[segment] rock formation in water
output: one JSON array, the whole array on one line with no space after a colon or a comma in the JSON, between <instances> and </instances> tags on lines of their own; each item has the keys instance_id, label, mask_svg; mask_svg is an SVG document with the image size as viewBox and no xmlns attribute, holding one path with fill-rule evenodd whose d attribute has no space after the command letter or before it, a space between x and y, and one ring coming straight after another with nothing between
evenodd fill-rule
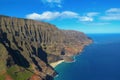
<instances>
[{"instance_id":1,"label":"rock formation in water","mask_svg":"<svg viewBox=\"0 0 120 80\"><path fill-rule=\"evenodd\" d=\"M69 61L71 60L71 56L75 55L80 52L81 52L85 45L87 45L92 42L91 41L84 33L75 31L71 31L61 30L55 27L55 26L48 23L31 20L27 19L23 19L19 18L11 17L0 15L0 80L53 80L53 77L57 74L55 70L50 66L50 63L58 61L63 59L67 61Z\"/></svg>"}]
</instances>

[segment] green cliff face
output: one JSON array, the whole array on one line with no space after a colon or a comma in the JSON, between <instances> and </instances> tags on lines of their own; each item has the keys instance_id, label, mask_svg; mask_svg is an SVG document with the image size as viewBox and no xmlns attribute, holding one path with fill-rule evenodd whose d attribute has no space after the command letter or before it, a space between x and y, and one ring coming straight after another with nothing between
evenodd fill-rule
<instances>
[{"instance_id":1,"label":"green cliff face","mask_svg":"<svg viewBox=\"0 0 120 80\"><path fill-rule=\"evenodd\" d=\"M84 46L92 42L88 39L83 33L74 31L68 31L60 30L53 25L52 25L48 23L40 22L32 20L25 19L21 19L10 17L4 16L0 16L0 80L4 80L11 77L11 80L33 80L34 77L39 80L52 80L56 73L53 68L49 65L52 61L53 62L63 59L67 59L67 57L71 57L71 56L76 54L82 50Z\"/></svg>"}]
</instances>

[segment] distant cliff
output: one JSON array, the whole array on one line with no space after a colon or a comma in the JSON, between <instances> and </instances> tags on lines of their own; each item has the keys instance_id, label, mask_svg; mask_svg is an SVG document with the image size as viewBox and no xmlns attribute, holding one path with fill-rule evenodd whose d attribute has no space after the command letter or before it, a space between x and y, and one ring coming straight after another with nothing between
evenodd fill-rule
<instances>
[{"instance_id":1,"label":"distant cliff","mask_svg":"<svg viewBox=\"0 0 120 80\"><path fill-rule=\"evenodd\" d=\"M87 45L92 42L85 34L81 32L73 31L60 30L53 25L47 23L31 20L18 18L5 16L1 15L0 18L0 80L53 80L53 77L57 74L55 70L50 66L50 63L58 61L63 59L67 61L69 61L71 60L71 56L75 55L80 52L81 52L85 45Z\"/></svg>"}]
</instances>

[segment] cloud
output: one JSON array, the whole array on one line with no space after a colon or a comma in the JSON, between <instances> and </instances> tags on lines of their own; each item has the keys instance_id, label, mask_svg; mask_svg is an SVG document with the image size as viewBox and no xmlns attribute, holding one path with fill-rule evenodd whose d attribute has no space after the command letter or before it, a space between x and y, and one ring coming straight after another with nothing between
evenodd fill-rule
<instances>
[{"instance_id":1,"label":"cloud","mask_svg":"<svg viewBox=\"0 0 120 80\"><path fill-rule=\"evenodd\" d=\"M53 12L47 11L41 14L35 13L28 14L26 17L29 19L40 20L52 20L60 16L60 13L58 12Z\"/></svg>"},{"instance_id":2,"label":"cloud","mask_svg":"<svg viewBox=\"0 0 120 80\"><path fill-rule=\"evenodd\" d=\"M71 11L55 12L46 11L46 12L41 13L43 14L33 13L26 15L26 18L30 19L39 20L52 20L58 18L78 18L79 14L76 13Z\"/></svg>"},{"instance_id":3,"label":"cloud","mask_svg":"<svg viewBox=\"0 0 120 80\"><path fill-rule=\"evenodd\" d=\"M84 23L87 25L96 26L101 26L111 24L108 22L90 22L92 23L86 23L88 24Z\"/></svg>"},{"instance_id":4,"label":"cloud","mask_svg":"<svg viewBox=\"0 0 120 80\"><path fill-rule=\"evenodd\" d=\"M30 19L39 20L47 20L51 21L49 20L62 19L77 19L78 21L85 22L90 22L94 21L94 15L95 17L98 13L93 12L95 13L92 12L88 13L84 16L79 16L81 15L77 13L72 11L68 11L58 12L59 11L54 12L48 11L46 11L40 14L36 13L33 13L26 15L26 18Z\"/></svg>"},{"instance_id":5,"label":"cloud","mask_svg":"<svg viewBox=\"0 0 120 80\"><path fill-rule=\"evenodd\" d=\"M63 6L61 5L63 0L42 0L42 3L47 4L49 5L47 6L53 7L57 7L61 8Z\"/></svg>"},{"instance_id":6,"label":"cloud","mask_svg":"<svg viewBox=\"0 0 120 80\"><path fill-rule=\"evenodd\" d=\"M116 20L120 20L120 15L105 15L107 16L103 16L99 19L103 20L110 21Z\"/></svg>"},{"instance_id":7,"label":"cloud","mask_svg":"<svg viewBox=\"0 0 120 80\"><path fill-rule=\"evenodd\" d=\"M75 12L69 11L65 11L63 12L59 15L63 18L78 18L79 16L79 14Z\"/></svg>"},{"instance_id":8,"label":"cloud","mask_svg":"<svg viewBox=\"0 0 120 80\"><path fill-rule=\"evenodd\" d=\"M61 0L42 0L43 2L52 3L61 3L63 1Z\"/></svg>"},{"instance_id":9,"label":"cloud","mask_svg":"<svg viewBox=\"0 0 120 80\"><path fill-rule=\"evenodd\" d=\"M86 14L86 15L78 18L80 19L78 20L83 21L90 22L94 21L94 17L98 15L100 13L96 12L89 12L87 13Z\"/></svg>"},{"instance_id":10,"label":"cloud","mask_svg":"<svg viewBox=\"0 0 120 80\"><path fill-rule=\"evenodd\" d=\"M109 9L105 12L110 13L116 12L114 13L120 13L120 8L111 8Z\"/></svg>"},{"instance_id":11,"label":"cloud","mask_svg":"<svg viewBox=\"0 0 120 80\"><path fill-rule=\"evenodd\" d=\"M106 11L106 12L105 16L101 16L100 18L101 20L112 21L116 21L120 20L120 8L112 8L107 10Z\"/></svg>"},{"instance_id":12,"label":"cloud","mask_svg":"<svg viewBox=\"0 0 120 80\"><path fill-rule=\"evenodd\" d=\"M94 19L92 17L82 16L84 17L79 17L79 21L88 22L92 22Z\"/></svg>"},{"instance_id":13,"label":"cloud","mask_svg":"<svg viewBox=\"0 0 120 80\"><path fill-rule=\"evenodd\" d=\"M92 17L96 16L100 13L96 12L90 12L86 14L88 15L86 16Z\"/></svg>"}]
</instances>

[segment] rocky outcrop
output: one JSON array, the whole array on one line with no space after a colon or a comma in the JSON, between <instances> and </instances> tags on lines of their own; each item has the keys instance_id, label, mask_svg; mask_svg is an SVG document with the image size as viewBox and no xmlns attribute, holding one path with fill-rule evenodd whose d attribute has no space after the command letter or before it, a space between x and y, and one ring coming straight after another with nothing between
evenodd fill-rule
<instances>
[{"instance_id":1,"label":"rocky outcrop","mask_svg":"<svg viewBox=\"0 0 120 80\"><path fill-rule=\"evenodd\" d=\"M75 55L80 52L84 47L84 46L89 44L91 41L86 35L81 32L74 31L70 31L60 30L53 25L46 23L32 20L16 18L13 17L3 16L1 14L0 19L0 76L5 74L11 76L12 79L13 77L13 80L34 80L32 79L39 80L53 80L53 78L56 74L55 70L49 65L51 63L60 60L65 59L67 62L71 56ZM3 80L6 78L4 77L3 77ZM2 71L2 75L1 73ZM21 77L22 75L22 79Z\"/></svg>"}]
</instances>

